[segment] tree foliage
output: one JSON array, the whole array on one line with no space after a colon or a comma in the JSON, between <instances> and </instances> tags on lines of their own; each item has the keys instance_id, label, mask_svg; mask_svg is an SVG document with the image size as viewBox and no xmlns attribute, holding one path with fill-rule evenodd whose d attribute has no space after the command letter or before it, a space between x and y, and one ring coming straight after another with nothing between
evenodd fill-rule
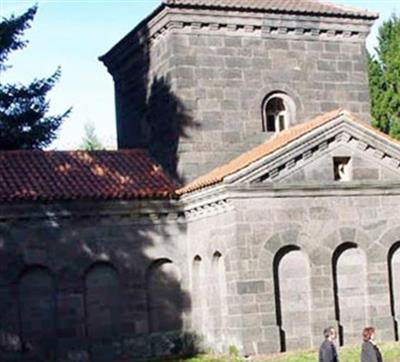
<instances>
[{"instance_id":1,"label":"tree foliage","mask_svg":"<svg viewBox=\"0 0 400 362\"><path fill-rule=\"evenodd\" d=\"M378 41L378 45L376 49L376 57L369 55L368 60L369 80L369 84L371 100L371 108L373 121L373 125L388 134L400 140L400 17L394 13L389 20L385 21L379 29Z\"/></svg>"},{"instance_id":2,"label":"tree foliage","mask_svg":"<svg viewBox=\"0 0 400 362\"><path fill-rule=\"evenodd\" d=\"M104 147L98 137L97 137L94 124L91 122L87 122L85 125L85 134L81 144L80 148L87 151L99 150L103 150L105 148Z\"/></svg>"},{"instance_id":3,"label":"tree foliage","mask_svg":"<svg viewBox=\"0 0 400 362\"><path fill-rule=\"evenodd\" d=\"M69 116L70 110L60 115L52 116L47 116L49 109L49 103L47 99L47 94L54 86L61 76L60 68L55 73L48 78L33 80L29 85L15 84L0 84L0 149L6 150L17 149L26 149L41 148L47 146L55 139L57 131L65 118ZM8 59L9 54L13 51L26 47L26 41L22 39L24 31L29 28L32 21L37 11L36 6L29 9L23 14L17 17L11 16L9 19L3 18L0 23L0 76L6 71L8 67L5 63Z\"/></svg>"}]
</instances>

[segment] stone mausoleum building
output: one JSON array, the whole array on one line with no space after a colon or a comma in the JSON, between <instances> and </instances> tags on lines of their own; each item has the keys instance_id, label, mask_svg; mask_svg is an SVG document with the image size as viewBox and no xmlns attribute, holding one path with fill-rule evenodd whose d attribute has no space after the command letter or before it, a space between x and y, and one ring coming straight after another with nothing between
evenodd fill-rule
<instances>
[{"instance_id":1,"label":"stone mausoleum building","mask_svg":"<svg viewBox=\"0 0 400 362\"><path fill-rule=\"evenodd\" d=\"M400 302L400 143L371 127L364 41L377 14L314 0L166 0L101 58L114 80L119 150L90 152L0 151L0 361L93 362L123 362L190 352L204 346L221 352L235 345L244 356L317 347L321 341L323 328L331 324L340 331L339 345L360 343L360 332L365 325L375 325L380 340L399 340Z\"/></svg>"}]
</instances>

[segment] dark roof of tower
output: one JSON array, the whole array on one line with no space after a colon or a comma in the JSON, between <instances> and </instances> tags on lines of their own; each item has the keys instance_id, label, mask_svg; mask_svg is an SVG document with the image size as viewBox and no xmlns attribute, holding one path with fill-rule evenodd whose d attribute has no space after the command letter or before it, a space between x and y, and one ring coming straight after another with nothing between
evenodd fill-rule
<instances>
[{"instance_id":1,"label":"dark roof of tower","mask_svg":"<svg viewBox=\"0 0 400 362\"><path fill-rule=\"evenodd\" d=\"M376 19L379 14L361 9L340 5L318 0L163 0L163 3L170 6L197 8L229 9L236 10L246 10L266 12L287 13L313 15L351 17Z\"/></svg>"},{"instance_id":2,"label":"dark roof of tower","mask_svg":"<svg viewBox=\"0 0 400 362\"><path fill-rule=\"evenodd\" d=\"M176 185L149 156L145 150L133 150L105 151L42 151L38 150L0 151L0 202L27 201L97 200L122 200L154 198L159 199L165 199L173 195Z\"/></svg>"}]
</instances>

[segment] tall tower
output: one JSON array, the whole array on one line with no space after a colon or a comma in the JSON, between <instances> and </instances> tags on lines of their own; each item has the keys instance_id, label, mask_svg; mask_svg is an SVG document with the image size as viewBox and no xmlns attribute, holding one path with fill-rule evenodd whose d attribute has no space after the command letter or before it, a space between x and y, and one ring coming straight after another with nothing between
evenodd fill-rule
<instances>
[{"instance_id":1,"label":"tall tower","mask_svg":"<svg viewBox=\"0 0 400 362\"><path fill-rule=\"evenodd\" d=\"M310 0L293 1L267 0L164 0L159 7L101 58L113 77L115 85L118 142L119 148L149 148L154 158L173 176L182 181L188 181L216 167L288 127L323 112L343 106L368 123L370 115L365 49L365 40L377 15L366 11Z\"/></svg>"}]
</instances>

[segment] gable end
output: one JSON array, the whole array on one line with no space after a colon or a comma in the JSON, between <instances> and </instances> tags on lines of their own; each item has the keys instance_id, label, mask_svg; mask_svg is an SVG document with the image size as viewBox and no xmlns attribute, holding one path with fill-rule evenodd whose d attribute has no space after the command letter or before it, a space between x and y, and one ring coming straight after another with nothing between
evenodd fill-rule
<instances>
[{"instance_id":1,"label":"gable end","mask_svg":"<svg viewBox=\"0 0 400 362\"><path fill-rule=\"evenodd\" d=\"M283 149L254 163L247 168L226 178L224 182L233 184L246 183L259 183L278 182L303 183L334 182L334 170L333 161L334 157L348 157L352 159L352 181L382 181L390 179L400 179L400 147L394 142L390 142L365 128L348 120L345 115L343 118L321 128ZM314 172L303 172L308 168L315 168Z\"/></svg>"}]
</instances>

